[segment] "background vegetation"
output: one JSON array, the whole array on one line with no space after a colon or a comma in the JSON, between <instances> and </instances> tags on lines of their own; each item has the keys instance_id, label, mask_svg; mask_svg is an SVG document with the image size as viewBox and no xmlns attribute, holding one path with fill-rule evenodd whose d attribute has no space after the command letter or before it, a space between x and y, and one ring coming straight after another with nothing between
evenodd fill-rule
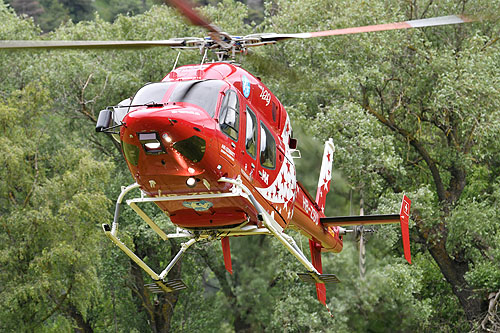
<instances>
[{"instance_id":1,"label":"background vegetation","mask_svg":"<svg viewBox=\"0 0 500 333\"><path fill-rule=\"evenodd\" d=\"M110 221L120 186L133 182L119 151L106 136L95 134L94 127L99 110L131 96L143 83L161 80L172 67L176 53L169 49L137 51L0 52L0 331L58 332L63 331L193 332L197 331L380 332L499 330L498 296L500 292L500 139L500 63L498 10L500 1L375 1L363 2L315 0L272 1L260 12L261 1L245 3L226 0L206 3L199 9L225 30L238 35L264 31L303 32L463 13L485 18L482 22L465 25L288 42L264 47L239 60L245 68L258 75L283 102L299 131L299 147L304 157L299 163L299 175L314 194L321 151L318 141L333 137L337 146L335 167L339 172L329 198L330 215L356 213L363 197L366 213L396 211L403 190L414 201L411 227L413 266L404 263L397 227L382 227L368 240L368 270L365 280L358 277L356 243L347 242L341 255L324 255L324 271L338 274L343 283L327 288L327 301L333 317L316 301L314 287L300 283L295 273L303 269L273 238L231 239L234 275L225 273L219 244L200 244L190 251L171 274L183 278L190 289L164 296L152 296L143 286L150 280L104 237L99 225ZM0 0L0 39L165 39L184 36L204 36L204 31L187 25L173 9L146 1L65 1L11 1L10 6ZM131 211L123 211L122 239L153 267L163 266L180 246L175 241L163 243ZM180 65L199 62L196 52L182 52ZM166 230L173 227L159 211L149 207ZM307 241L293 232L300 246L307 247Z\"/></svg>"}]
</instances>

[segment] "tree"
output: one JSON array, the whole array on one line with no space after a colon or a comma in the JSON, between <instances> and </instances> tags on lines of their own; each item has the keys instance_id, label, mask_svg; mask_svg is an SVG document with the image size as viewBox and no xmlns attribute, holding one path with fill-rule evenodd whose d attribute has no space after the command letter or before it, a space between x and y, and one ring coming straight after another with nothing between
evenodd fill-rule
<instances>
[{"instance_id":1,"label":"tree","mask_svg":"<svg viewBox=\"0 0 500 333\"><path fill-rule=\"evenodd\" d=\"M44 12L43 8L38 1L34 0L14 0L10 2L10 4L16 11L19 15L26 15L32 17L36 17L43 13Z\"/></svg>"},{"instance_id":2,"label":"tree","mask_svg":"<svg viewBox=\"0 0 500 333\"><path fill-rule=\"evenodd\" d=\"M0 161L2 182L0 193L1 207L0 218L2 222L0 257L2 269L0 274L1 288L1 330L33 330L45 324L56 329L67 329L74 325L84 332L92 331L91 321L87 315L92 301L97 299L100 282L96 274L99 266L98 238L94 226L110 217L105 213L108 201L102 191L102 185L107 182L111 165L93 159L88 151L64 145L63 139L54 145L53 139L47 134L56 130L45 118L47 93L35 85L27 87L23 93L14 94L8 105L2 104L0 125L3 133L1 144L2 156Z\"/></svg>"},{"instance_id":3,"label":"tree","mask_svg":"<svg viewBox=\"0 0 500 333\"><path fill-rule=\"evenodd\" d=\"M306 85L314 80L317 92L309 93L307 89L290 97L293 85L287 87L286 102L297 106L321 138L334 137L340 166L350 182L360 184L370 210L380 209L384 198L391 197L390 193L409 192L414 199L413 230L420 250L428 251L449 285L469 321L477 320L486 309L488 291L499 290L498 269L498 217L498 142L495 138L498 128L499 93L498 88L498 46L495 42L496 23L486 21L470 25L344 37L311 41L299 41L278 47L290 67L300 70ZM456 13L483 14L499 5L490 3L475 7L465 2L413 3L384 2L354 6L340 3L306 2L276 3L277 14L271 18L274 30L301 31L325 30L343 26L373 24L367 16L359 13L371 12L370 17L389 22Z\"/></svg>"},{"instance_id":4,"label":"tree","mask_svg":"<svg viewBox=\"0 0 500 333\"><path fill-rule=\"evenodd\" d=\"M68 330L75 324L82 330L148 331L189 330L319 331L466 330L468 324L462 317L472 318L487 306L487 293L500 290L499 260L498 206L498 105L499 51L494 41L496 22L463 26L289 42L259 49L250 57L241 59L246 69L258 74L294 117L321 140L334 136L336 146L335 169L341 169L346 193L361 191L369 212L395 212L403 189L413 200L415 224L412 229L413 267L402 263L398 228L384 227L368 242L368 273L366 281L359 281L354 247L346 240L344 252L338 255L324 254L324 271L336 273L344 283L327 289L328 302L335 319L316 301L314 287L299 283L296 272L303 269L284 248L271 238L231 239L235 275L225 273L219 244L199 244L182 259L182 277L191 289L164 297L151 295L144 287L149 278L103 236L99 223L109 223L119 187L132 181L120 152L107 137L95 134L94 127L99 110L130 96L146 82L159 81L171 69L177 53L169 49L125 51L0 52L1 126L5 133L1 139L0 228L1 294L0 329L27 329ZM358 3L321 1L279 1L268 5L264 25L254 27L254 31L302 32L449 14L462 10L455 1L421 2L374 1ZM91 22L66 23L45 39L165 39L183 36L205 36L199 28L188 26L172 9L162 5L135 17L119 16L112 24L99 18ZM130 211L123 210L120 238L153 267L164 267L179 244L162 241ZM228 1L201 10L229 33L250 33L247 8L238 2ZM31 20L20 19L0 3L0 38L5 39L37 39L40 31ZM172 227L164 215L153 207L144 208L167 230ZM199 62L198 53L182 52L178 65ZM349 199L335 198L335 212L345 211ZM308 244L301 235L294 235L299 245ZM488 8L468 8L464 9L481 13ZM20 315L25 326L15 327ZM180 265L171 273L180 276ZM310 182L314 192L316 175Z\"/></svg>"}]
</instances>

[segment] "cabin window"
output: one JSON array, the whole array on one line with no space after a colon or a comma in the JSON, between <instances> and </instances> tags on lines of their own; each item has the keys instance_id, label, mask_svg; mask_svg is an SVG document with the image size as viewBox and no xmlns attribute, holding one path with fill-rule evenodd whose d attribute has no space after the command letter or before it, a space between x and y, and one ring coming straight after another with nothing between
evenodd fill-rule
<instances>
[{"instance_id":1,"label":"cabin window","mask_svg":"<svg viewBox=\"0 0 500 333\"><path fill-rule=\"evenodd\" d=\"M273 101L272 104L272 117L274 124L277 120L277 108L275 103Z\"/></svg>"},{"instance_id":2,"label":"cabin window","mask_svg":"<svg viewBox=\"0 0 500 333\"><path fill-rule=\"evenodd\" d=\"M239 119L239 103L237 95L234 91L228 89L222 102L220 114L219 119L222 132L229 136L234 140L237 141L238 137Z\"/></svg>"},{"instance_id":3,"label":"cabin window","mask_svg":"<svg viewBox=\"0 0 500 333\"><path fill-rule=\"evenodd\" d=\"M246 111L246 134L245 145L247 153L255 159L257 150L257 132L256 123L257 125L256 117L252 110L247 106Z\"/></svg>"},{"instance_id":4,"label":"cabin window","mask_svg":"<svg viewBox=\"0 0 500 333\"><path fill-rule=\"evenodd\" d=\"M260 156L260 162L263 167L270 169L274 169L276 165L276 146L274 138L271 133L265 125L261 121Z\"/></svg>"}]
</instances>

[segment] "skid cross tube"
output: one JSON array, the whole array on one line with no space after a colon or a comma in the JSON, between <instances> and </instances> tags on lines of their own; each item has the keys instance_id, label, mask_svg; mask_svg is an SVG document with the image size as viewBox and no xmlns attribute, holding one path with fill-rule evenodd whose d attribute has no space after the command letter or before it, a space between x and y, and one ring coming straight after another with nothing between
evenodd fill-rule
<instances>
[{"instance_id":1,"label":"skid cross tube","mask_svg":"<svg viewBox=\"0 0 500 333\"><path fill-rule=\"evenodd\" d=\"M105 224L102 226L107 237L111 239L123 252L139 266L149 275L150 275L153 280L159 280L159 275L155 272L141 259L124 244L119 238L112 234L111 230L109 230L109 225Z\"/></svg>"},{"instance_id":2,"label":"skid cross tube","mask_svg":"<svg viewBox=\"0 0 500 333\"><path fill-rule=\"evenodd\" d=\"M118 198L116 203L115 210L114 218L111 230L111 235L116 236L118 228L118 222L119 216L121 209L121 204L123 201L123 199L127 193L136 188L140 188L140 185L136 183L133 184L126 187L122 187L122 190Z\"/></svg>"},{"instance_id":3,"label":"skid cross tube","mask_svg":"<svg viewBox=\"0 0 500 333\"><path fill-rule=\"evenodd\" d=\"M187 249L197 241L196 239L190 239L189 241L181 244L181 248L174 258L172 260L165 269L159 276L162 281L165 277L166 277L169 272L182 256Z\"/></svg>"},{"instance_id":4,"label":"skid cross tube","mask_svg":"<svg viewBox=\"0 0 500 333\"><path fill-rule=\"evenodd\" d=\"M162 272L158 274L122 242L118 237L119 216L121 212L121 206L126 195L131 191L135 189L140 188L140 184L135 183L123 188L118 197L115 208L113 222L111 227L107 224L102 225L105 235L113 241L125 254L148 274L153 280L158 281L164 280L173 267L181 258L188 248L198 241L205 239L210 239L214 236L210 233L203 233L195 237L189 230L178 228L176 234L167 234L136 204L147 202L157 202L200 199L237 197L241 195L238 193L217 193L174 196L144 197L144 193L141 191L141 197L128 200L125 202L164 240L171 238L189 238L187 242L181 244L181 249ZM270 234L269 228L259 228L255 226L248 226L244 223L236 228L220 230L220 237Z\"/></svg>"}]
</instances>

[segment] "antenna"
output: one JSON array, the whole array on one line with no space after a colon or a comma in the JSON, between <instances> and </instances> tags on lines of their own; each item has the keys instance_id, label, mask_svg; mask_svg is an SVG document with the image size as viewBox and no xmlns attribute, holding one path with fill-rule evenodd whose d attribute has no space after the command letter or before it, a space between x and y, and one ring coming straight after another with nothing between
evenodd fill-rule
<instances>
[{"instance_id":1,"label":"antenna","mask_svg":"<svg viewBox=\"0 0 500 333\"><path fill-rule=\"evenodd\" d=\"M181 53L181 51L179 51L176 58L174 65L172 69L172 71L175 70L176 67Z\"/></svg>"},{"instance_id":2,"label":"antenna","mask_svg":"<svg viewBox=\"0 0 500 333\"><path fill-rule=\"evenodd\" d=\"M202 70L202 67L206 59L207 54L207 50L205 47L204 54L202 60L200 64L200 70Z\"/></svg>"}]
</instances>

